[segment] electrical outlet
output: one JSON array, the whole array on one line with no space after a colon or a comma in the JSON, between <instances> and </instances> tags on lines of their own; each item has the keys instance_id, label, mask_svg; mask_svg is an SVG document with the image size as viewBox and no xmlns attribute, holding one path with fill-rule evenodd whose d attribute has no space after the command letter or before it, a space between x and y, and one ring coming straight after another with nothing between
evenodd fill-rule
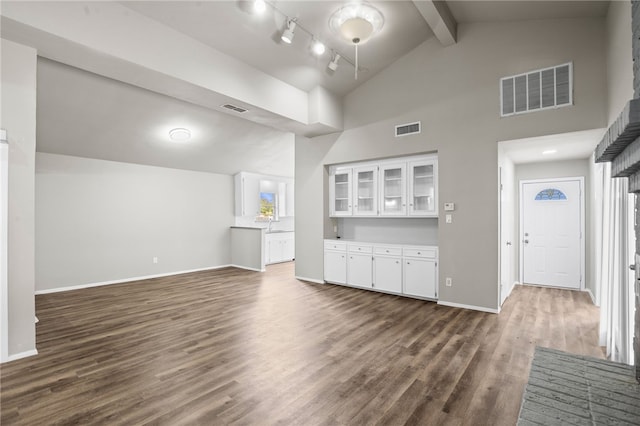
<instances>
[{"instance_id":1,"label":"electrical outlet","mask_svg":"<svg viewBox=\"0 0 640 426\"><path fill-rule=\"evenodd\" d=\"M337 233L337 225L334 225L333 229L334 233Z\"/></svg>"},{"instance_id":2,"label":"electrical outlet","mask_svg":"<svg viewBox=\"0 0 640 426\"><path fill-rule=\"evenodd\" d=\"M159 263L158 262L158 257L153 257L152 262L155 264Z\"/></svg>"},{"instance_id":3,"label":"electrical outlet","mask_svg":"<svg viewBox=\"0 0 640 426\"><path fill-rule=\"evenodd\" d=\"M451 287L452 285L452 278L448 277L447 276L445 280L445 284L447 287Z\"/></svg>"}]
</instances>

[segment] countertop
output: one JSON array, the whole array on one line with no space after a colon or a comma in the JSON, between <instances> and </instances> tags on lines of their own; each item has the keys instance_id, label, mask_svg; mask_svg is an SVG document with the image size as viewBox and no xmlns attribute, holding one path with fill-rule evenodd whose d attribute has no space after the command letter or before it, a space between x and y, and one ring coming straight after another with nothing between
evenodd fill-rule
<instances>
[{"instance_id":1,"label":"countertop","mask_svg":"<svg viewBox=\"0 0 640 426\"><path fill-rule=\"evenodd\" d=\"M266 234L277 233L283 233L296 232L293 230L274 230L268 231L267 228L257 227L252 227L236 226L232 226L229 228L236 229L240 229L257 230L259 231L264 230Z\"/></svg>"}]
</instances>

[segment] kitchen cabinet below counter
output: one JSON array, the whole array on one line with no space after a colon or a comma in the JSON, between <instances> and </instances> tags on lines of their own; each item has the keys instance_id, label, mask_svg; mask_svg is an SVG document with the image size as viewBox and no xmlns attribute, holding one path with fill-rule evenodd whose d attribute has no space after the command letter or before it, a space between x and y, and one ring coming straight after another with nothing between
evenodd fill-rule
<instances>
[{"instance_id":1,"label":"kitchen cabinet below counter","mask_svg":"<svg viewBox=\"0 0 640 426\"><path fill-rule=\"evenodd\" d=\"M437 300L438 276L438 247L432 246L381 244L329 239L324 241L324 278L325 282L361 288L376 291L417 298L433 300Z\"/></svg>"},{"instance_id":2,"label":"kitchen cabinet below counter","mask_svg":"<svg viewBox=\"0 0 640 426\"><path fill-rule=\"evenodd\" d=\"M278 231L273 232L267 232L265 235L265 265L290 261L295 259L295 232Z\"/></svg>"}]
</instances>

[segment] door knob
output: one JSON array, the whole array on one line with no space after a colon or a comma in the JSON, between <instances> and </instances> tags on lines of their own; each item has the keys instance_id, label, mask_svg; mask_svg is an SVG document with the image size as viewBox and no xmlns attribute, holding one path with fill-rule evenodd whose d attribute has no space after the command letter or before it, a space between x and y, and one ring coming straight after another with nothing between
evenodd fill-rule
<instances>
[{"instance_id":1,"label":"door knob","mask_svg":"<svg viewBox=\"0 0 640 426\"><path fill-rule=\"evenodd\" d=\"M513 244L509 241L507 241L506 244L507 246L511 246Z\"/></svg>"},{"instance_id":2,"label":"door knob","mask_svg":"<svg viewBox=\"0 0 640 426\"><path fill-rule=\"evenodd\" d=\"M524 241L525 244L528 244L529 242L528 238L527 240L526 238Z\"/></svg>"}]
</instances>

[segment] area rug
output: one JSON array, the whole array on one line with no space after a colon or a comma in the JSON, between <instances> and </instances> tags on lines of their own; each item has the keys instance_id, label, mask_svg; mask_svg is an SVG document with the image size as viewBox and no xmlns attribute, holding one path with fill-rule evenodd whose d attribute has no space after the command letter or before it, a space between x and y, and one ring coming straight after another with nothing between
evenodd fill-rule
<instances>
[{"instance_id":1,"label":"area rug","mask_svg":"<svg viewBox=\"0 0 640 426\"><path fill-rule=\"evenodd\" d=\"M635 369L630 366L590 357L575 355L552 349L536 347L529 377L525 390L518 420L518 426L543 425L640 425L640 386L635 380Z\"/></svg>"}]
</instances>

